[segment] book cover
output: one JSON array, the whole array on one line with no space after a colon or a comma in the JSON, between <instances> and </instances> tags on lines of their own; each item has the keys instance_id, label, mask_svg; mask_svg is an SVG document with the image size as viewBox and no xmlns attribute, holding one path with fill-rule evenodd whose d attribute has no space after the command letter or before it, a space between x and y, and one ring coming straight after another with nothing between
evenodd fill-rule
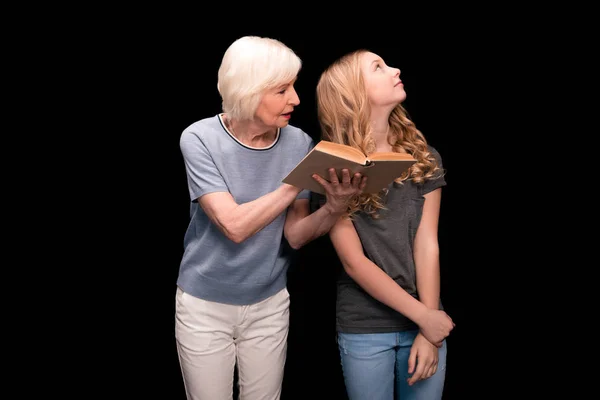
<instances>
[{"instance_id":1,"label":"book cover","mask_svg":"<svg viewBox=\"0 0 600 400\"><path fill-rule=\"evenodd\" d=\"M417 161L408 154L391 152L383 153L375 153L367 157L358 150L346 145L325 141L320 141L298 164L282 181L285 183L321 194L325 193L323 187L311 177L316 173L329 182L329 168L335 168L341 182L341 169L348 168L351 178L356 171L368 177L364 193L376 193L385 188L414 164Z\"/></svg>"}]
</instances>

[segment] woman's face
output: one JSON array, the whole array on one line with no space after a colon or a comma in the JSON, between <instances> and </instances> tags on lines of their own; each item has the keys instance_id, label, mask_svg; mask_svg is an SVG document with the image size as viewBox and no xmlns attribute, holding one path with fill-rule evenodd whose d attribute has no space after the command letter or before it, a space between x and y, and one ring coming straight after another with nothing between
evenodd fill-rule
<instances>
[{"instance_id":1,"label":"woman's face","mask_svg":"<svg viewBox=\"0 0 600 400\"><path fill-rule=\"evenodd\" d=\"M394 106L402 102L406 99L406 93L402 82L400 79L400 70L386 65L384 61L377 55L367 51L360 56L360 67L365 84L368 97L372 106Z\"/></svg>"},{"instance_id":2,"label":"woman's face","mask_svg":"<svg viewBox=\"0 0 600 400\"><path fill-rule=\"evenodd\" d=\"M295 79L291 82L287 83L266 91L261 100L255 114L255 118L259 120L265 125L271 127L283 128L288 125L294 107L300 104L299 98L294 88Z\"/></svg>"}]
</instances>

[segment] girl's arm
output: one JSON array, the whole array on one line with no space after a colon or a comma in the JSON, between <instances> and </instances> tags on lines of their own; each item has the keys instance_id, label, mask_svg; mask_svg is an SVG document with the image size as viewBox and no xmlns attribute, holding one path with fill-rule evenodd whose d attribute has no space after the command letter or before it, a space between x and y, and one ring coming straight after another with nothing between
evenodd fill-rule
<instances>
[{"instance_id":1,"label":"girl's arm","mask_svg":"<svg viewBox=\"0 0 600 400\"><path fill-rule=\"evenodd\" d=\"M439 255L438 232L438 226L441 198L441 187L424 195L425 201L421 220L415 237L414 246L414 256L416 271L416 283L420 301L430 308L438 309L440 302L440 272Z\"/></svg>"},{"instance_id":2,"label":"girl's arm","mask_svg":"<svg viewBox=\"0 0 600 400\"><path fill-rule=\"evenodd\" d=\"M437 346L441 346L443 339L447 337L454 325L451 319L442 311L438 307L430 308L409 294L382 270L365 256L360 240L352 222L347 219L340 219L333 227L330 232L330 237L344 268L348 275L368 293L376 299L402 314L417 324L426 338Z\"/></svg>"}]
</instances>

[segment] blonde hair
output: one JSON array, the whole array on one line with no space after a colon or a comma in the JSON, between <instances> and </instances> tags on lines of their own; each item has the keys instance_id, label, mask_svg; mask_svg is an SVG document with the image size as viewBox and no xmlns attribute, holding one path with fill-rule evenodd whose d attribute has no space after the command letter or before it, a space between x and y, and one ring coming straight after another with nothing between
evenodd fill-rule
<instances>
[{"instance_id":1,"label":"blonde hair","mask_svg":"<svg viewBox=\"0 0 600 400\"><path fill-rule=\"evenodd\" d=\"M217 87L222 99L222 110L235 120L247 120L252 119L261 100L264 91L292 81L298 74L302 65L300 58L288 47L281 42L275 39L252 36L246 36L238 39L231 44L224 54L218 73L218 80Z\"/></svg>"},{"instance_id":2,"label":"blonde hair","mask_svg":"<svg viewBox=\"0 0 600 400\"><path fill-rule=\"evenodd\" d=\"M360 150L367 156L375 151L376 145L372 135L370 120L371 109L360 67L360 57L369 50L360 49L345 55L329 66L321 75L316 89L318 118L321 129L322 139L351 146ZM416 183L420 184L433 177L439 170L436 159L428 149L426 139L411 120L405 108L399 103L391 113L388 121L390 128L387 139L394 151L410 153L418 161L405 173L395 181L401 183L410 178ZM383 191L375 194L362 194L351 202L347 214L351 216L358 211L362 211L377 219L379 209L385 208L382 202Z\"/></svg>"}]
</instances>

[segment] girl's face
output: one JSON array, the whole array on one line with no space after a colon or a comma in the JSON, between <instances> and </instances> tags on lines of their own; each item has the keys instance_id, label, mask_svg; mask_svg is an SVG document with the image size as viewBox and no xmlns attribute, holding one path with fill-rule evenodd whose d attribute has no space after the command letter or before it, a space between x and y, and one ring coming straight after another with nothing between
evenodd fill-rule
<instances>
[{"instance_id":1,"label":"girl's face","mask_svg":"<svg viewBox=\"0 0 600 400\"><path fill-rule=\"evenodd\" d=\"M365 84L368 97L372 106L377 107L394 106L403 102L406 98L406 93L402 82L400 79L400 70L386 65L384 61L377 55L368 51L360 56L360 67Z\"/></svg>"}]
</instances>

